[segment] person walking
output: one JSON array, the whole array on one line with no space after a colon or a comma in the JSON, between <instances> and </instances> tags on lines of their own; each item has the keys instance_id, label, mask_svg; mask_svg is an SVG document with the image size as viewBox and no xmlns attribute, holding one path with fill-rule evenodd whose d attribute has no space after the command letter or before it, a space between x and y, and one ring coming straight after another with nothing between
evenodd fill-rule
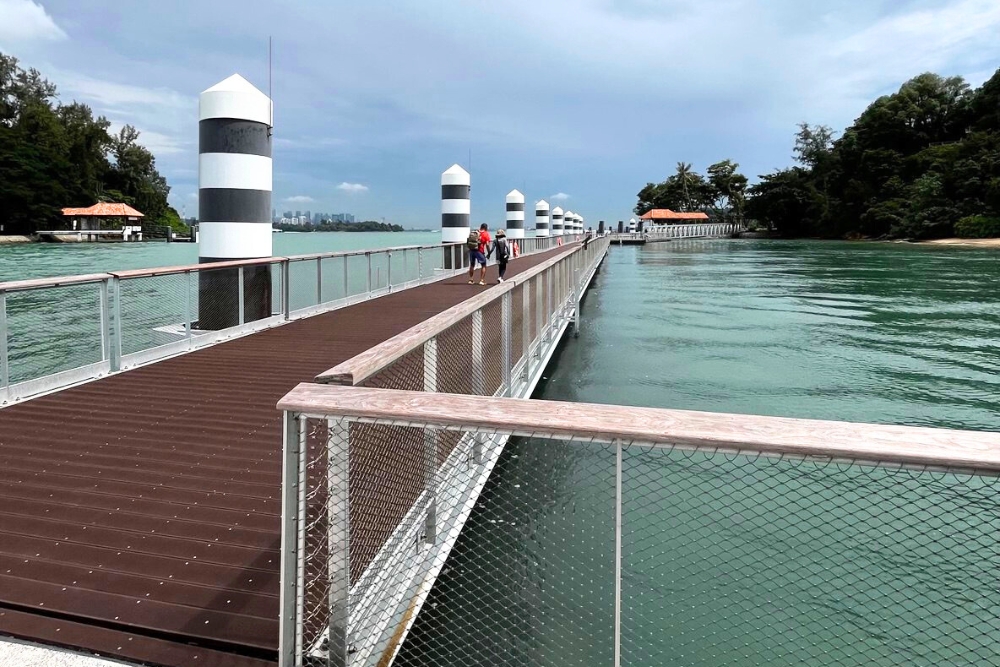
<instances>
[{"instance_id":1,"label":"person walking","mask_svg":"<svg viewBox=\"0 0 1000 667\"><path fill-rule=\"evenodd\" d=\"M491 238L488 231L488 225L484 223L480 227L477 238L475 231L470 232L468 243L470 253L469 284L474 284L474 274L477 263L481 266L479 285L485 285L485 279L487 267L487 259L486 254L491 242Z\"/></svg>"},{"instance_id":2,"label":"person walking","mask_svg":"<svg viewBox=\"0 0 1000 667\"><path fill-rule=\"evenodd\" d=\"M509 260L511 255L511 250L506 238L505 230L502 229L497 231L496 238L490 251L491 256L495 251L499 272L498 283L504 282L504 278Z\"/></svg>"}]
</instances>

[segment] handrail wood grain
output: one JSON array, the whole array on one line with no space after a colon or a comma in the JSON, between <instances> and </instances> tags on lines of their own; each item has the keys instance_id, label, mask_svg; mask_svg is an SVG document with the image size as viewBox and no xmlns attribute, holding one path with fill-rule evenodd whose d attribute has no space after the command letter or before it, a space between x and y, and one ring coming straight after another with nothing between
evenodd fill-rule
<instances>
[{"instance_id":1,"label":"handrail wood grain","mask_svg":"<svg viewBox=\"0 0 1000 667\"><path fill-rule=\"evenodd\" d=\"M583 440L637 442L701 449L824 458L995 473L1000 472L1000 433L704 412L420 392L301 383L278 402L277 408L304 414L395 421L441 428L470 428L520 435Z\"/></svg>"},{"instance_id":2,"label":"handrail wood grain","mask_svg":"<svg viewBox=\"0 0 1000 667\"><path fill-rule=\"evenodd\" d=\"M76 275L57 277L0 282L0 292L10 292L30 290L51 287L58 287L81 284L102 282L111 278L113 274L107 273Z\"/></svg>"},{"instance_id":3,"label":"handrail wood grain","mask_svg":"<svg viewBox=\"0 0 1000 667\"><path fill-rule=\"evenodd\" d=\"M353 385L363 381L466 317L549 268L582 248L578 245L568 245L566 250L520 274L513 276L508 280L450 308L367 350L316 376L316 382L331 384Z\"/></svg>"}]
</instances>

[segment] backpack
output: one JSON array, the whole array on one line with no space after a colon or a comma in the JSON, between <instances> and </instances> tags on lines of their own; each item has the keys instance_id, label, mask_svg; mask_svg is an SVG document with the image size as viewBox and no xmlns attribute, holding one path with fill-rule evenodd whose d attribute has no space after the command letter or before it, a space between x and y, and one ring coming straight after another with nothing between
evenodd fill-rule
<instances>
[{"instance_id":1,"label":"backpack","mask_svg":"<svg viewBox=\"0 0 1000 667\"><path fill-rule=\"evenodd\" d=\"M479 242L480 236L478 230L471 230L467 242L467 247L471 250L478 250L479 246Z\"/></svg>"},{"instance_id":2,"label":"backpack","mask_svg":"<svg viewBox=\"0 0 1000 667\"><path fill-rule=\"evenodd\" d=\"M507 261L510 256L510 249L506 240L497 242L497 259L500 261Z\"/></svg>"}]
</instances>

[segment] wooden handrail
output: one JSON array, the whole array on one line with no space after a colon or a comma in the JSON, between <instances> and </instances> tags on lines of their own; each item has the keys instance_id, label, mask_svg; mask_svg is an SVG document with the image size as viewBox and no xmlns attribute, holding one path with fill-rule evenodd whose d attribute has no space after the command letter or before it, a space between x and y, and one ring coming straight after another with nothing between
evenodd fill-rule
<instances>
[{"instance_id":1,"label":"wooden handrail","mask_svg":"<svg viewBox=\"0 0 1000 667\"><path fill-rule=\"evenodd\" d=\"M278 409L311 415L381 420L440 428L495 431L515 435L591 441L637 443L694 449L808 457L995 473L1000 472L1000 433L814 420L748 415L447 394L301 383L278 402Z\"/></svg>"},{"instance_id":2,"label":"wooden handrail","mask_svg":"<svg viewBox=\"0 0 1000 667\"><path fill-rule=\"evenodd\" d=\"M458 322L556 264L577 251L582 250L582 246L576 244L563 247L568 249L520 274L514 276L502 283L425 320L405 331L359 354L316 376L316 382L332 384L354 385L363 381Z\"/></svg>"},{"instance_id":3,"label":"wooden handrail","mask_svg":"<svg viewBox=\"0 0 1000 667\"><path fill-rule=\"evenodd\" d=\"M93 274L75 275L59 277L0 282L0 292L9 292L29 290L51 287L59 287L80 284L92 283L105 281L112 277L112 274L106 273L97 273Z\"/></svg>"},{"instance_id":4,"label":"wooden handrail","mask_svg":"<svg viewBox=\"0 0 1000 667\"><path fill-rule=\"evenodd\" d=\"M289 259L288 257L278 256L250 259L236 260L166 267L109 272L111 275L120 279L132 279L146 277L152 277L202 271L250 266L255 266L267 264L280 263Z\"/></svg>"}]
</instances>

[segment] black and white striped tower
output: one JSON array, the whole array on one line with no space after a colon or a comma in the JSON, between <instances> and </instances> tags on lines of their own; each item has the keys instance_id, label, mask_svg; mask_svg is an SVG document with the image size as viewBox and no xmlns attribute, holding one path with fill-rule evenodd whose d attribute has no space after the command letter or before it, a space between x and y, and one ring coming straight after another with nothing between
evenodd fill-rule
<instances>
[{"instance_id":1,"label":"black and white striped tower","mask_svg":"<svg viewBox=\"0 0 1000 667\"><path fill-rule=\"evenodd\" d=\"M519 191L515 189L510 192L506 195L506 234L508 239L515 240L520 240L524 238L524 211L525 199L523 194Z\"/></svg>"},{"instance_id":2,"label":"black and white striped tower","mask_svg":"<svg viewBox=\"0 0 1000 667\"><path fill-rule=\"evenodd\" d=\"M578 228L578 233L582 233L586 231L586 225L583 217L577 214L576 216L576 220Z\"/></svg>"},{"instance_id":3,"label":"black and white striped tower","mask_svg":"<svg viewBox=\"0 0 1000 667\"><path fill-rule=\"evenodd\" d=\"M441 180L442 196L442 244L464 244L469 237L471 206L470 196L471 188L471 175L458 164L454 164L442 174ZM445 256L445 268L454 269L461 268L464 254L464 248L460 246Z\"/></svg>"},{"instance_id":4,"label":"black and white striped tower","mask_svg":"<svg viewBox=\"0 0 1000 667\"><path fill-rule=\"evenodd\" d=\"M272 191L272 173L271 130L273 113L271 100L240 75L235 74L201 93L199 103L199 257L201 263L272 257L271 205ZM198 328L205 330L215 330L240 324L238 269L200 271ZM270 266L243 267L244 321L263 319L271 315L271 285Z\"/></svg>"},{"instance_id":5,"label":"black and white striped tower","mask_svg":"<svg viewBox=\"0 0 1000 667\"><path fill-rule=\"evenodd\" d=\"M562 208L557 206L557 207L551 210L551 236L562 236L564 232L563 226L564 224L564 212Z\"/></svg>"},{"instance_id":6,"label":"black and white striped tower","mask_svg":"<svg viewBox=\"0 0 1000 667\"><path fill-rule=\"evenodd\" d=\"M564 235L573 235L576 233L576 229L575 214L571 211L566 211L564 218Z\"/></svg>"},{"instance_id":7,"label":"black and white striped tower","mask_svg":"<svg viewBox=\"0 0 1000 667\"><path fill-rule=\"evenodd\" d=\"M550 213L549 204L544 200L540 200L535 207L535 237L548 237L550 234Z\"/></svg>"}]
</instances>

